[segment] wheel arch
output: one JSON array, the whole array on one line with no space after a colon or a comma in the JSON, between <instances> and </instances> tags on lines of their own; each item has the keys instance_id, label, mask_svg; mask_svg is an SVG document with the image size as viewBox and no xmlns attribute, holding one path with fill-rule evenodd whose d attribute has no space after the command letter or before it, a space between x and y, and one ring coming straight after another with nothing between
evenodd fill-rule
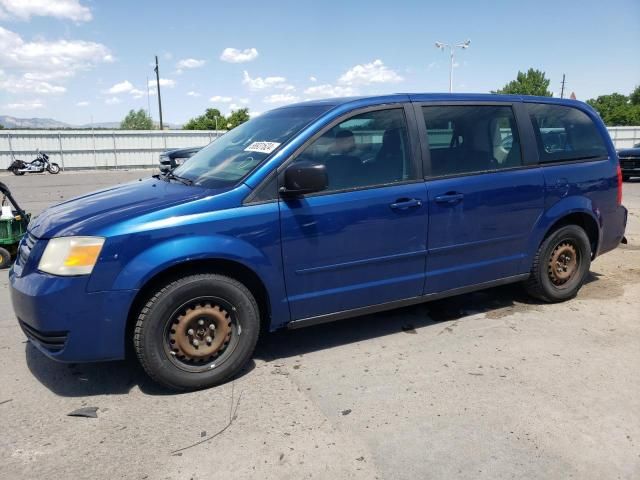
<instances>
[{"instance_id":1,"label":"wheel arch","mask_svg":"<svg viewBox=\"0 0 640 480\"><path fill-rule=\"evenodd\" d=\"M601 229L594 215L590 212L580 210L568 212L562 216L557 218L550 222L537 244L537 248L546 238L559 228L569 225L576 225L582 228L586 233L589 239L591 246L591 256L593 260L596 257L601 240Z\"/></svg>"},{"instance_id":2,"label":"wheel arch","mask_svg":"<svg viewBox=\"0 0 640 480\"><path fill-rule=\"evenodd\" d=\"M209 258L205 259L187 260L169 266L157 272L153 276L146 280L137 293L129 309L125 334L125 350L128 356L133 353L131 340L138 314L153 293L171 281L185 276L206 273L214 273L224 275L243 283L251 292L254 296L259 308L261 327L261 331L268 331L271 324L271 304L267 289L263 281L257 273L242 263L232 260L221 258Z\"/></svg>"}]
</instances>

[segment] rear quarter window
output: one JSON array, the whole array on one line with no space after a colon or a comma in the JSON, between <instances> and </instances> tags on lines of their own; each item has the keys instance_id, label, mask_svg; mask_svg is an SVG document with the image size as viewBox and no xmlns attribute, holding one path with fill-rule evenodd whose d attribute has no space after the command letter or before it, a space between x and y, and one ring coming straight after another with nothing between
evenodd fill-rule
<instances>
[{"instance_id":1,"label":"rear quarter window","mask_svg":"<svg viewBox=\"0 0 640 480\"><path fill-rule=\"evenodd\" d=\"M595 124L587 114L576 108L559 105L535 104L527 104L527 108L530 115L537 140L540 162L544 163L551 162L574 161L593 159L606 157L608 153L605 143Z\"/></svg>"}]
</instances>

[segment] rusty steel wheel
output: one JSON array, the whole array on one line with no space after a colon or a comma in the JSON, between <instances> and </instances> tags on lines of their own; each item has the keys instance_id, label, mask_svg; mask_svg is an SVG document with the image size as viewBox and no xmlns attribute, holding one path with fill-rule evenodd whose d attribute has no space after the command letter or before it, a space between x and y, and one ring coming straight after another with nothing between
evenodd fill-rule
<instances>
[{"instance_id":1,"label":"rusty steel wheel","mask_svg":"<svg viewBox=\"0 0 640 480\"><path fill-rule=\"evenodd\" d=\"M535 255L529 278L525 281L525 286L529 294L538 299L548 302L560 302L574 297L585 281L589 272L592 250L592 243L584 229L577 225L565 225L552 232L544 239Z\"/></svg>"},{"instance_id":2,"label":"rusty steel wheel","mask_svg":"<svg viewBox=\"0 0 640 480\"><path fill-rule=\"evenodd\" d=\"M189 302L176 310L167 326L165 333L165 350L174 364L187 371L197 372L213 368L220 364L231 354L237 343L237 338L241 331L238 323L234 321L235 308L222 299L211 297L203 297Z\"/></svg>"},{"instance_id":3,"label":"rusty steel wheel","mask_svg":"<svg viewBox=\"0 0 640 480\"><path fill-rule=\"evenodd\" d=\"M576 274L580 260L578 250L575 245L568 241L564 241L555 246L550 257L548 265L548 274L551 281L556 287L561 288Z\"/></svg>"}]
</instances>

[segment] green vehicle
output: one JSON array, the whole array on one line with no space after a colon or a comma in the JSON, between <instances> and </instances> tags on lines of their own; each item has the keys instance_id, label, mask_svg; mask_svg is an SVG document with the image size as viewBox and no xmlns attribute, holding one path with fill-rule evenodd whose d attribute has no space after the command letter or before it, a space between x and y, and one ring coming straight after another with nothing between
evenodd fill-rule
<instances>
[{"instance_id":1,"label":"green vehicle","mask_svg":"<svg viewBox=\"0 0 640 480\"><path fill-rule=\"evenodd\" d=\"M8 268L10 266L12 257L17 253L18 244L26 232L30 217L19 206L4 183L0 182L0 193L2 200L0 205L5 206L7 199L11 205L12 218L4 218L0 217L0 269Z\"/></svg>"}]
</instances>

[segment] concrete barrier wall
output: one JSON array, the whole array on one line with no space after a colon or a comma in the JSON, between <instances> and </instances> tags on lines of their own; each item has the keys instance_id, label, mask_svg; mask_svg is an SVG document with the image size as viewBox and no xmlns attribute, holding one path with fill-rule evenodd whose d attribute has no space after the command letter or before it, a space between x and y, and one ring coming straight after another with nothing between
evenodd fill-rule
<instances>
[{"instance_id":1,"label":"concrete barrier wall","mask_svg":"<svg viewBox=\"0 0 640 480\"><path fill-rule=\"evenodd\" d=\"M35 157L38 149L48 154L52 161L67 169L149 167L157 165L159 154L166 149L204 146L222 135L225 131L164 130L166 131L116 130L0 130L0 169L6 169L14 158L29 161Z\"/></svg>"},{"instance_id":2,"label":"concrete barrier wall","mask_svg":"<svg viewBox=\"0 0 640 480\"><path fill-rule=\"evenodd\" d=\"M14 157L28 162L34 158L38 149L47 153L52 161L67 169L153 167L157 166L159 154L166 149L204 146L222 135L224 131L167 130L163 131L114 130L0 130L0 169L6 169ZM609 127L608 129L616 148L628 148L640 142L640 125L629 127Z\"/></svg>"}]
</instances>

